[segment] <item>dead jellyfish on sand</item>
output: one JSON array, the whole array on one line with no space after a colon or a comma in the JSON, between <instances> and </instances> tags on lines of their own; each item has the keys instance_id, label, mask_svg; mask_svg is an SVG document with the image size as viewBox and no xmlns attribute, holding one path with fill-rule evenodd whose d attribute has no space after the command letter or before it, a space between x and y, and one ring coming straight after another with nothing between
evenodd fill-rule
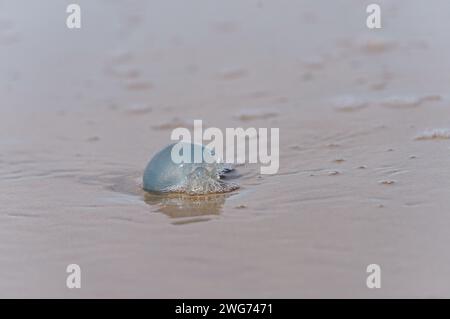
<instances>
[{"instance_id":1,"label":"dead jellyfish on sand","mask_svg":"<svg viewBox=\"0 0 450 319\"><path fill-rule=\"evenodd\" d=\"M205 148L203 145L181 142L169 145L156 154L151 160L146 167L143 178L143 187L145 191L160 193L186 193L190 195L201 195L213 193L219 193L230 192L240 187L237 185L223 180L227 173L231 172L234 168L230 165L222 163L218 160L211 161L214 156L213 152ZM179 163L172 158L172 148L177 147L175 151L181 156L190 160ZM182 153L187 150L186 154Z\"/></svg>"}]
</instances>

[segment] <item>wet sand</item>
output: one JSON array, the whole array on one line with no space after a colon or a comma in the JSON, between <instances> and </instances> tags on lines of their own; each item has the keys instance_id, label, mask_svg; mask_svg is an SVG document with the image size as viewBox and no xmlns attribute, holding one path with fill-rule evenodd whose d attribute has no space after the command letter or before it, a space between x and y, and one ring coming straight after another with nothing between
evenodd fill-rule
<instances>
[{"instance_id":1,"label":"wet sand","mask_svg":"<svg viewBox=\"0 0 450 319\"><path fill-rule=\"evenodd\" d=\"M383 29L374 31L366 28L366 1L226 1L165 2L131 1L125 6L119 1L78 1L82 9L82 29L70 30L65 27L66 3L0 0L0 250L0 297L175 297L192 298L407 297L450 297L450 253L446 246L450 239L450 164L450 71L448 1L378 1L382 7ZM242 188L229 194L193 197L148 195L138 188L145 165L154 153L169 143L172 128L192 125L194 119L202 119L205 127L280 127L280 169L277 175L260 175L258 165L239 166L235 178ZM82 270L82 289L66 289L66 265L78 263ZM375 262L382 267L382 289L366 288L366 266Z\"/></svg>"}]
</instances>

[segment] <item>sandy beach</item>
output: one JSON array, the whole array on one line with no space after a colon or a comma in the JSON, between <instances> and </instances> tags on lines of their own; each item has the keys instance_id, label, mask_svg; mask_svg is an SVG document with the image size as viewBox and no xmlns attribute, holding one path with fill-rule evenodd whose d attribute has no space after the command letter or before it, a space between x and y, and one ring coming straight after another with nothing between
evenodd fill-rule
<instances>
[{"instance_id":1,"label":"sandy beach","mask_svg":"<svg viewBox=\"0 0 450 319\"><path fill-rule=\"evenodd\" d=\"M450 251L446 248L450 238L450 55L448 1L377 1L382 9L382 29L371 30L366 27L366 7L371 1L346 0L332 1L283 0L173 1L80 1L82 29L66 28L66 7L71 1L0 0L0 297L85 298L337 298L450 297ZM171 142L170 133L176 127L192 127L195 118L212 127L275 127L280 129L280 166L277 175L260 175L259 165L238 165L233 181L241 185L237 191L200 197L162 196L144 192L140 187L143 172L152 155ZM66 288L66 266L75 263L82 269L82 289ZM382 288L368 290L366 266L377 263L382 268Z\"/></svg>"}]
</instances>

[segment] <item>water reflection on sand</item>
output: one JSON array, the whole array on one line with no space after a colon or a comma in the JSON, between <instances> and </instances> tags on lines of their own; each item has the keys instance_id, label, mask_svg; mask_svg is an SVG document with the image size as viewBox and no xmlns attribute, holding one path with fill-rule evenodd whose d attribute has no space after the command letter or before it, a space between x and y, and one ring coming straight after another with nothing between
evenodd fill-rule
<instances>
[{"instance_id":1,"label":"water reflection on sand","mask_svg":"<svg viewBox=\"0 0 450 319\"><path fill-rule=\"evenodd\" d=\"M193 196L184 194L155 194L147 192L144 192L144 201L149 205L158 207L157 211L171 218L180 219L179 221L174 221L173 224L182 224L209 220L212 216L221 214L226 198L231 194L214 194Z\"/></svg>"}]
</instances>

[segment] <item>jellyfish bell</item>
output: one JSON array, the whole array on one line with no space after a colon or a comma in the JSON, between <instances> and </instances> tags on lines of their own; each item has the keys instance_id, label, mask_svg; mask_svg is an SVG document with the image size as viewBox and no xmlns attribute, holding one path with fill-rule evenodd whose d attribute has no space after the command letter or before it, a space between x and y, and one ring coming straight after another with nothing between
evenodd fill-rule
<instances>
[{"instance_id":1,"label":"jellyfish bell","mask_svg":"<svg viewBox=\"0 0 450 319\"><path fill-rule=\"evenodd\" d=\"M221 162L212 151L199 144L179 142L167 146L157 153L148 164L143 175L143 189L150 192L165 193L171 192L178 193L186 193L192 195L229 192L239 188L236 184L223 181L222 178L225 174L233 170L232 166Z\"/></svg>"}]
</instances>

